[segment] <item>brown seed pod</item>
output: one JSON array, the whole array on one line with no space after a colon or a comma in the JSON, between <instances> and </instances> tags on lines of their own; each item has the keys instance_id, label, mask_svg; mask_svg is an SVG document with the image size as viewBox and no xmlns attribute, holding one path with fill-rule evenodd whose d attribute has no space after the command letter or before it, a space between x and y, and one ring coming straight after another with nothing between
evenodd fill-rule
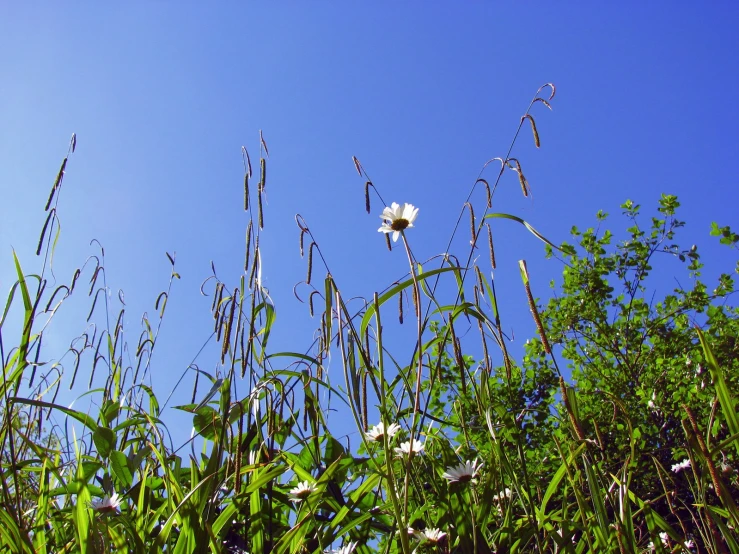
<instances>
[{"instance_id":1,"label":"brown seed pod","mask_svg":"<svg viewBox=\"0 0 739 554\"><path fill-rule=\"evenodd\" d=\"M360 176L362 176L362 168L360 163L358 159L354 156L352 156L352 158L355 168Z\"/></svg>"},{"instance_id":2,"label":"brown seed pod","mask_svg":"<svg viewBox=\"0 0 739 554\"><path fill-rule=\"evenodd\" d=\"M370 214L371 208L370 203L370 199L369 190L370 186L373 186L370 180L365 183L365 208L367 213Z\"/></svg>"},{"instance_id":3,"label":"brown seed pod","mask_svg":"<svg viewBox=\"0 0 739 554\"><path fill-rule=\"evenodd\" d=\"M387 233L384 234L387 248L390 251L392 251L392 246L390 240L389 234Z\"/></svg>"}]
</instances>

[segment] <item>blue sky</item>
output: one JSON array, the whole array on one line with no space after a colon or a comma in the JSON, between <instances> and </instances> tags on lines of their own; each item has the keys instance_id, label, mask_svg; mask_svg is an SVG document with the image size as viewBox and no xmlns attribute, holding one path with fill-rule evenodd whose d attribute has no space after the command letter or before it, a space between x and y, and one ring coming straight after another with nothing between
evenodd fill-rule
<instances>
[{"instance_id":1,"label":"blue sky","mask_svg":"<svg viewBox=\"0 0 739 554\"><path fill-rule=\"evenodd\" d=\"M377 230L382 206L375 200L371 217L364 213L363 182L356 174L350 156L357 156L387 201L411 202L421 209L410 239L419 260L441 253L469 190L486 159L505 154L523 112L539 86L550 81L558 86L551 113L542 107L534 111L543 146L538 150L525 132L512 153L523 163L534 200L522 199L515 175L509 173L497 194L495 210L521 215L556 243L568 239L570 226L593 226L597 210L609 211L617 228L620 203L631 197L650 214L662 192L680 196L685 242L700 245L709 276L734 264L708 235L711 220L737 227L739 105L736 101L739 9L734 3L498 3L474 1L462 3L360 3L293 2L267 8L256 3L223 3L212 10L196 3L142 2L127 6L5 5L0 30L0 287L7 292L14 281L10 247L16 248L27 271L36 271L34 252L49 189L73 131L79 144L69 163L60 206L62 233L56 268L65 281L94 249L88 246L93 237L105 245L108 286L125 291L130 340L137 340L140 313L148 311L170 275L165 251L176 252L181 281L175 284L153 369L157 389L165 396L211 332L210 299L198 296L212 259L222 280L236 285L243 260L245 215L242 209L242 144L258 159L260 128L270 149L263 249L265 282L278 308L275 349L307 349L316 323L293 297L292 286L305 277L305 261L300 259L294 214L301 213L312 229L345 296L372 296L408 271L401 249L388 253ZM546 297L548 282L562 274L558 262L544 260L541 244L514 223L496 222L497 285L504 298L503 317L521 345L535 330L527 311L516 260L527 259L536 296ZM464 232L454 246L461 250L469 239ZM212 357L201 368L215 371Z\"/></svg>"}]
</instances>

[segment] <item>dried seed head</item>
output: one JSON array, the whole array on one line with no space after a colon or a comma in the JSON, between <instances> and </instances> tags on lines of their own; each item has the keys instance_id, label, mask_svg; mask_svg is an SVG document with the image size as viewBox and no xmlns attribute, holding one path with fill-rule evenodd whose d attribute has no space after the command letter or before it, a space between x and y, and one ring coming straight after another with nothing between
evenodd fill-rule
<instances>
[{"instance_id":1,"label":"dried seed head","mask_svg":"<svg viewBox=\"0 0 739 554\"><path fill-rule=\"evenodd\" d=\"M556 91L555 85L552 83L545 83L545 84L541 86L537 92L536 97L537 95L537 98L539 93L546 88L550 88L551 90L549 101L550 101L554 98Z\"/></svg>"},{"instance_id":2,"label":"dried seed head","mask_svg":"<svg viewBox=\"0 0 739 554\"><path fill-rule=\"evenodd\" d=\"M390 236L388 233L384 233L384 236L387 248L390 251L392 251L392 248L390 240Z\"/></svg>"},{"instance_id":3,"label":"dried seed head","mask_svg":"<svg viewBox=\"0 0 739 554\"><path fill-rule=\"evenodd\" d=\"M52 209L49 213L47 217L43 226L41 234L39 238L38 244L37 246L36 255L39 256L42 249L43 242L46 232L48 226L53 217L55 217L56 209Z\"/></svg>"},{"instance_id":4,"label":"dried seed head","mask_svg":"<svg viewBox=\"0 0 739 554\"><path fill-rule=\"evenodd\" d=\"M308 256L307 266L307 270L306 285L311 283L312 272L313 254L313 249L316 244L315 242L311 242L309 249Z\"/></svg>"},{"instance_id":5,"label":"dried seed head","mask_svg":"<svg viewBox=\"0 0 739 554\"><path fill-rule=\"evenodd\" d=\"M194 404L196 399L198 385L199 375L200 371L196 371L195 373L195 377L193 391L192 396L191 403Z\"/></svg>"},{"instance_id":6,"label":"dried seed head","mask_svg":"<svg viewBox=\"0 0 739 554\"><path fill-rule=\"evenodd\" d=\"M470 227L471 237L470 244L474 249L476 241L476 237L475 218L473 206L469 201L464 204L468 207L470 215Z\"/></svg>"},{"instance_id":7,"label":"dried seed head","mask_svg":"<svg viewBox=\"0 0 739 554\"><path fill-rule=\"evenodd\" d=\"M301 229L299 240L299 245L301 259L304 255L304 238L305 230Z\"/></svg>"},{"instance_id":8,"label":"dried seed head","mask_svg":"<svg viewBox=\"0 0 739 554\"><path fill-rule=\"evenodd\" d=\"M248 211L249 207L249 177L247 172L245 172L244 177L244 211Z\"/></svg>"},{"instance_id":9,"label":"dried seed head","mask_svg":"<svg viewBox=\"0 0 739 554\"><path fill-rule=\"evenodd\" d=\"M244 146L242 146L242 156L244 163L244 167L246 175L251 179L252 173L252 168L248 152Z\"/></svg>"},{"instance_id":10,"label":"dried seed head","mask_svg":"<svg viewBox=\"0 0 739 554\"><path fill-rule=\"evenodd\" d=\"M528 303L537 328L538 333L541 339L545 352L551 355L551 348L547 339L544 328L542 323L531 291L528 271L524 260L520 260L519 265L525 287Z\"/></svg>"},{"instance_id":11,"label":"dried seed head","mask_svg":"<svg viewBox=\"0 0 739 554\"><path fill-rule=\"evenodd\" d=\"M374 185L372 185L371 181L367 181L365 184L365 205L366 211L369 215L371 210L370 201L369 188Z\"/></svg>"},{"instance_id":12,"label":"dried seed head","mask_svg":"<svg viewBox=\"0 0 739 554\"><path fill-rule=\"evenodd\" d=\"M260 158L260 180L258 184L258 192L263 192L266 187L266 161L264 158Z\"/></svg>"},{"instance_id":13,"label":"dried seed head","mask_svg":"<svg viewBox=\"0 0 739 554\"><path fill-rule=\"evenodd\" d=\"M309 298L309 312L311 317L315 316L314 315L313 295L317 294L321 294L317 291L315 290L310 293Z\"/></svg>"},{"instance_id":14,"label":"dried seed head","mask_svg":"<svg viewBox=\"0 0 739 554\"><path fill-rule=\"evenodd\" d=\"M486 189L487 206L488 208L492 208L492 196L490 186L486 179L480 178L476 181L476 185L479 182L483 183Z\"/></svg>"},{"instance_id":15,"label":"dried seed head","mask_svg":"<svg viewBox=\"0 0 739 554\"><path fill-rule=\"evenodd\" d=\"M490 257L491 266L494 271L496 268L496 262L493 242L492 233L490 225L486 223L488 234L488 242Z\"/></svg>"},{"instance_id":16,"label":"dried seed head","mask_svg":"<svg viewBox=\"0 0 739 554\"><path fill-rule=\"evenodd\" d=\"M519 180L522 190L524 196L528 198L529 190L529 186L527 181L522 171L520 162L516 159L509 160L514 162L516 167L512 168L518 175Z\"/></svg>"},{"instance_id":17,"label":"dried seed head","mask_svg":"<svg viewBox=\"0 0 739 554\"><path fill-rule=\"evenodd\" d=\"M246 240L245 257L244 270L245 274L248 270L249 264L251 241L252 227L252 221L249 221L246 232Z\"/></svg>"},{"instance_id":18,"label":"dried seed head","mask_svg":"<svg viewBox=\"0 0 739 554\"><path fill-rule=\"evenodd\" d=\"M352 158L355 168L360 176L362 176L362 170L361 165L358 159L354 156L352 156Z\"/></svg>"},{"instance_id":19,"label":"dried seed head","mask_svg":"<svg viewBox=\"0 0 739 554\"><path fill-rule=\"evenodd\" d=\"M398 304L399 318L399 322L402 326L403 322L403 291L401 290L398 295Z\"/></svg>"},{"instance_id":20,"label":"dried seed head","mask_svg":"<svg viewBox=\"0 0 739 554\"><path fill-rule=\"evenodd\" d=\"M538 97L534 99L534 102L540 102L544 104L548 109L552 110L552 108L549 102L548 101L543 99L543 98Z\"/></svg>"},{"instance_id":21,"label":"dried seed head","mask_svg":"<svg viewBox=\"0 0 739 554\"><path fill-rule=\"evenodd\" d=\"M530 123L532 130L536 147L539 148L540 146L540 139L535 122L534 117L529 114L527 114L521 118L521 124L526 119L528 119Z\"/></svg>"},{"instance_id":22,"label":"dried seed head","mask_svg":"<svg viewBox=\"0 0 739 554\"><path fill-rule=\"evenodd\" d=\"M254 278L256 274L259 256L259 235L257 235L255 240L255 244L254 257L252 262L251 269L249 277L249 287L253 289L254 283Z\"/></svg>"},{"instance_id":23,"label":"dried seed head","mask_svg":"<svg viewBox=\"0 0 739 554\"><path fill-rule=\"evenodd\" d=\"M260 137L260 144L261 146L264 150L267 156L269 156L269 154L267 146L265 141L263 137L262 130L259 131Z\"/></svg>"},{"instance_id":24,"label":"dried seed head","mask_svg":"<svg viewBox=\"0 0 739 554\"><path fill-rule=\"evenodd\" d=\"M52 202L54 195L56 191L60 186L63 179L64 174L68 158L66 156L63 161L59 170L48 199L45 207L45 211L48 211Z\"/></svg>"},{"instance_id":25,"label":"dried seed head","mask_svg":"<svg viewBox=\"0 0 739 554\"><path fill-rule=\"evenodd\" d=\"M220 304L220 301L222 297L223 287L222 283L218 282L215 289L213 301L211 309L214 315L214 319L218 317L217 308Z\"/></svg>"},{"instance_id":26,"label":"dried seed head","mask_svg":"<svg viewBox=\"0 0 739 554\"><path fill-rule=\"evenodd\" d=\"M260 229L263 229L264 226L263 221L262 195L260 190L258 193L258 221Z\"/></svg>"}]
</instances>

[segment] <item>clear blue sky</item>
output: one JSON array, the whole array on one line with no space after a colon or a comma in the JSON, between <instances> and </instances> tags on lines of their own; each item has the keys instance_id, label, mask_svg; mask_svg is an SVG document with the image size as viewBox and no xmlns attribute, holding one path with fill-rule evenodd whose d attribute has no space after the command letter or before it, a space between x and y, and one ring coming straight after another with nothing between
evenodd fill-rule
<instances>
[{"instance_id":1,"label":"clear blue sky","mask_svg":"<svg viewBox=\"0 0 739 554\"><path fill-rule=\"evenodd\" d=\"M267 8L255 3L222 3L210 10L196 3L141 2L128 5L5 5L0 24L0 287L7 292L14 280L10 247L16 248L27 271L37 271L33 254L43 220L43 205L73 131L79 144L69 163L60 208L62 235L57 268L64 281L93 249L87 245L93 237L105 245L109 287L126 291L128 336L135 345L140 313L148 311L170 275L164 251L176 252L181 281L176 283L154 365L155 385L164 396L211 332L210 301L197 292L213 260L223 281L235 285L243 262L245 215L242 209L242 144L258 159L260 128L269 146L266 222L262 243L265 281L278 309L276 349L306 349L316 323L293 297L291 287L305 276L305 261L299 258L294 214L302 213L313 231L344 294L370 296L408 271L401 249L388 253L377 230L382 207L375 200L371 217L364 213L363 182L356 174L350 157L356 154L387 201L412 202L421 210L410 239L420 260L442 252L465 197L485 160L505 154L520 117L539 86L550 81L558 85L553 112L535 110L542 145L537 151L526 132L515 149L533 189L534 202L523 199L512 172L496 196L496 210L520 215L557 243L568 239L570 226L588 227L600 208L617 216L619 204L630 197L651 213L661 193L678 194L688 226L682 236L700 246L712 272L730 268L708 233L711 220L737 227L739 92L739 8L734 2L504 3L472 1L390 3L287 2ZM548 281L562 274L559 263L544 260L541 244L513 223L497 222L497 285L504 298L503 316L521 343L535 332L528 315L516 262L527 258L536 295L546 297ZM214 372L214 357L200 367Z\"/></svg>"}]
</instances>

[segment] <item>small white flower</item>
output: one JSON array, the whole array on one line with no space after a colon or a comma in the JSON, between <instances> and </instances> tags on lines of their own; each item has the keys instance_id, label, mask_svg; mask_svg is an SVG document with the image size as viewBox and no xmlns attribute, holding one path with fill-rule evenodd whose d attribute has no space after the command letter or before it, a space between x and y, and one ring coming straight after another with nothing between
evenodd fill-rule
<instances>
[{"instance_id":1,"label":"small white flower","mask_svg":"<svg viewBox=\"0 0 739 554\"><path fill-rule=\"evenodd\" d=\"M412 454L417 454L422 452L424 448L424 444L420 441L416 439L412 439L411 441L402 442L400 446L395 448L394 450L398 456L404 456Z\"/></svg>"},{"instance_id":2,"label":"small white flower","mask_svg":"<svg viewBox=\"0 0 739 554\"><path fill-rule=\"evenodd\" d=\"M477 459L473 461L466 461L455 467L448 467L446 472L442 476L443 478L448 480L451 482L456 482L465 483L470 481L475 482L475 479L478 475L483 463L478 463Z\"/></svg>"},{"instance_id":3,"label":"small white flower","mask_svg":"<svg viewBox=\"0 0 739 554\"><path fill-rule=\"evenodd\" d=\"M393 202L391 207L385 207L383 213L379 216L384 222L377 232L389 233L393 232L393 241L397 241L398 236L402 230L413 227L413 223L418 215L418 209L411 204L405 203L402 208L399 204Z\"/></svg>"},{"instance_id":4,"label":"small white flower","mask_svg":"<svg viewBox=\"0 0 739 554\"><path fill-rule=\"evenodd\" d=\"M686 459L681 462L677 464L672 465L671 469L673 473L678 473L684 470L689 468L691 464L690 459Z\"/></svg>"},{"instance_id":5,"label":"small white flower","mask_svg":"<svg viewBox=\"0 0 739 554\"><path fill-rule=\"evenodd\" d=\"M90 505L92 509L102 513L112 513L117 512L118 508L121 504L121 500L117 493L114 493L111 497L105 496L102 500L98 499L92 501Z\"/></svg>"},{"instance_id":6,"label":"small white flower","mask_svg":"<svg viewBox=\"0 0 739 554\"><path fill-rule=\"evenodd\" d=\"M299 502L307 498L310 494L316 490L316 487L310 483L306 479L306 481L301 482L294 488L289 491L289 495L290 494L294 502Z\"/></svg>"},{"instance_id":7,"label":"small white flower","mask_svg":"<svg viewBox=\"0 0 739 554\"><path fill-rule=\"evenodd\" d=\"M691 540L689 540L684 543L684 547L689 550L692 550L694 547L695 546L693 541Z\"/></svg>"},{"instance_id":8,"label":"small white flower","mask_svg":"<svg viewBox=\"0 0 739 554\"><path fill-rule=\"evenodd\" d=\"M382 421L379 424L372 427L365 435L367 440L375 442L382 442L385 434L392 439L400 430L400 426L396 423L390 424L386 430Z\"/></svg>"},{"instance_id":9,"label":"small white flower","mask_svg":"<svg viewBox=\"0 0 739 554\"><path fill-rule=\"evenodd\" d=\"M422 541L430 543L436 544L440 542L446 537L446 533L437 528L433 528L431 529L427 529L421 532L417 535Z\"/></svg>"},{"instance_id":10,"label":"small white flower","mask_svg":"<svg viewBox=\"0 0 739 554\"><path fill-rule=\"evenodd\" d=\"M510 499L512 494L512 491L507 487L502 491L492 497L499 502L505 499Z\"/></svg>"},{"instance_id":11,"label":"small white flower","mask_svg":"<svg viewBox=\"0 0 739 554\"><path fill-rule=\"evenodd\" d=\"M358 543L354 542L350 542L338 549L326 550L325 549L324 553L329 554L351 554L355 549Z\"/></svg>"}]
</instances>

